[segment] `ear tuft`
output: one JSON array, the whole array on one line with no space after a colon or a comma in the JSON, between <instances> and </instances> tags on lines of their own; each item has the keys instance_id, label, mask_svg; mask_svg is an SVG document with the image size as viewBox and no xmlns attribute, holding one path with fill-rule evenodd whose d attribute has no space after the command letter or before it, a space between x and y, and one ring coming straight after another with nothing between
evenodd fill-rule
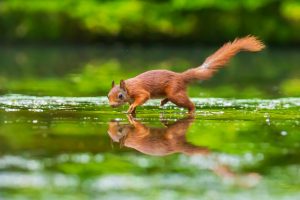
<instances>
[{"instance_id":1,"label":"ear tuft","mask_svg":"<svg viewBox=\"0 0 300 200\"><path fill-rule=\"evenodd\" d=\"M112 89L115 85L115 83L113 79L112 84Z\"/></svg>"},{"instance_id":2,"label":"ear tuft","mask_svg":"<svg viewBox=\"0 0 300 200\"><path fill-rule=\"evenodd\" d=\"M124 90L125 91L126 91L126 87L125 82L126 81L122 80L120 82L120 88Z\"/></svg>"}]
</instances>

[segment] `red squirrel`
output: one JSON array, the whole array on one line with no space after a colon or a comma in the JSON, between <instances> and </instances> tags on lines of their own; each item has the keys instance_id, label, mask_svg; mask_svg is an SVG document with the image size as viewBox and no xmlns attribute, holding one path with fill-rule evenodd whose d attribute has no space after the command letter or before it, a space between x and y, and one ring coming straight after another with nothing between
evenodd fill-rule
<instances>
[{"instance_id":1,"label":"red squirrel","mask_svg":"<svg viewBox=\"0 0 300 200\"><path fill-rule=\"evenodd\" d=\"M205 80L211 78L216 71L223 67L229 60L232 57L240 51L247 51L256 52L261 50L266 46L254 36L247 36L242 38L238 38L231 42L225 44L213 54L211 56L207 57L203 64L195 68L189 69L181 73L165 70L154 70L148 71L129 79L120 81L120 85L115 85L114 80L112 83L112 87L108 95L109 103L113 108L129 102L130 106L127 113L134 114L137 106L144 104L148 99L155 98L165 97L161 102L161 107L169 101L180 107L187 108L190 114L195 113L195 106L188 96L186 90L189 83L195 80Z\"/></svg>"}]
</instances>

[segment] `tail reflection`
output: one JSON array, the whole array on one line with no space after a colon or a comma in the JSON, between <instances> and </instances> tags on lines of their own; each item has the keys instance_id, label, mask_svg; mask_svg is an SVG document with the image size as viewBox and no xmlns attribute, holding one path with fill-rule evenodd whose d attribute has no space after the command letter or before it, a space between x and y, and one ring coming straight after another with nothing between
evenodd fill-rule
<instances>
[{"instance_id":1,"label":"tail reflection","mask_svg":"<svg viewBox=\"0 0 300 200\"><path fill-rule=\"evenodd\" d=\"M113 121L109 123L109 128L108 132L110 136L114 142L118 142L122 145L128 147L133 148L145 154L159 156L163 156L175 153L181 153L189 155L200 154L206 154L209 152L207 148L203 147L196 146L186 141L186 134L188 129L195 119L191 117L181 119L174 123L169 125L162 122L166 127L162 128L158 128L148 127L133 118L129 114L128 119L131 124L121 124L118 122Z\"/></svg>"}]
</instances>

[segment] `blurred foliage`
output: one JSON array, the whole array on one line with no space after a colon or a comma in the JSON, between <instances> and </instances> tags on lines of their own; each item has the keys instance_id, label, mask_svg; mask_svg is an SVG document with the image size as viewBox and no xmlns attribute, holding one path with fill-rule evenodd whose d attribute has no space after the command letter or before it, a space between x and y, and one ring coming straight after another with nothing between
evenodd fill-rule
<instances>
[{"instance_id":1,"label":"blurred foliage","mask_svg":"<svg viewBox=\"0 0 300 200\"><path fill-rule=\"evenodd\" d=\"M143 48L134 47L128 48L113 47L109 49L105 48L91 49L82 50L74 48L71 50L62 50L59 48L46 49L35 48L29 49L17 48L12 50L0 49L0 94L14 93L44 96L106 96L110 89L112 80L114 80L118 83L121 79L127 79L145 71L155 69L166 69L179 72L183 71L202 62L203 58L209 55L215 49L211 50L204 49L200 51L196 49L186 49L174 48L170 49L161 47ZM290 50L281 51L275 50L269 50L256 54L244 53L238 55L229 63L227 68L220 70L211 80L200 82L196 82L189 87L189 95L195 97L217 97L240 98L274 98L281 97L300 96L299 77L299 64L298 51Z\"/></svg>"},{"instance_id":2,"label":"blurred foliage","mask_svg":"<svg viewBox=\"0 0 300 200\"><path fill-rule=\"evenodd\" d=\"M289 79L285 81L281 84L281 90L284 95L289 96L299 96L300 94L300 79Z\"/></svg>"},{"instance_id":3,"label":"blurred foliage","mask_svg":"<svg viewBox=\"0 0 300 200\"><path fill-rule=\"evenodd\" d=\"M149 42L153 41L168 42L196 42L214 43L249 34L257 35L265 41L280 44L300 44L300 2L295 0L262 0L258 1L252 0L230 0L226 1L220 0L199 0L191 1L187 0L147 1L139 1L135 0L127 1L87 0L83 1L77 0L46 0L42 1L34 0L8 0L0 2L0 26L2 42L16 42L20 41L33 42L95 42L112 41Z\"/></svg>"},{"instance_id":4,"label":"blurred foliage","mask_svg":"<svg viewBox=\"0 0 300 200\"><path fill-rule=\"evenodd\" d=\"M235 37L250 34L256 35L265 41L276 44L300 44L300 2L292 0L263 0L259 1L249 0L242 1L234 0L225 1L221 0L210 1L200 0L190 1L186 0L146 1L66 0L47 0L43 1L33 0L24 1L18 0L0 1L0 39L3 43L44 42L96 43L107 42L143 43L155 41L161 43L169 42L190 44L195 42L208 43L222 43ZM87 96L96 95L106 95L112 80L118 81L132 77L144 71L152 69L167 69L180 72L194 66L198 66L204 58L214 51L207 48L198 50L191 48L154 46L144 49L139 46L124 47L119 45L102 47L94 46L91 50L84 46L63 46L55 47L47 45L35 48L27 46L10 48L9 44L6 48L0 48L0 94L9 93L19 93L37 95ZM210 97L235 97L240 98L292 96L300 96L299 79L299 52L291 50L267 51L257 54L252 57L240 55L232 60L229 68L223 70L211 80L203 82L203 87L199 88L199 84L194 84L189 90L191 96Z\"/></svg>"}]
</instances>

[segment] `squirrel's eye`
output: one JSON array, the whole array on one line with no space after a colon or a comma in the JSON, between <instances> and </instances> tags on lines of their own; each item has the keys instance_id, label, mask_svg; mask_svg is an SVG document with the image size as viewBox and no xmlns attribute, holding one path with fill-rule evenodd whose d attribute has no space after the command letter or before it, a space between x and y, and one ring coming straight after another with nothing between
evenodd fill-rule
<instances>
[{"instance_id":1,"label":"squirrel's eye","mask_svg":"<svg viewBox=\"0 0 300 200\"><path fill-rule=\"evenodd\" d=\"M123 94L119 94L118 97L119 99L123 99Z\"/></svg>"}]
</instances>

